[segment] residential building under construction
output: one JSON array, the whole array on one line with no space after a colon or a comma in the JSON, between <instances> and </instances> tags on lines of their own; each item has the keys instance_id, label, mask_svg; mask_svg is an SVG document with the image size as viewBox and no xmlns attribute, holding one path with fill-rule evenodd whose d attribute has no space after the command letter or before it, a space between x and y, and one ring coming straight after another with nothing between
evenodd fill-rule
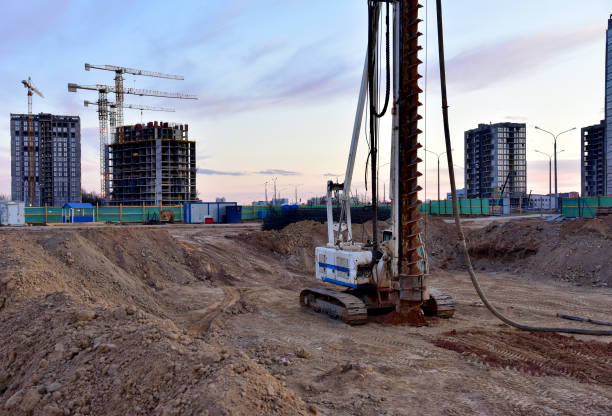
<instances>
[{"instance_id":1,"label":"residential building under construction","mask_svg":"<svg viewBox=\"0 0 612 416\"><path fill-rule=\"evenodd\" d=\"M510 204L514 206L519 205L521 196L526 196L526 124L505 122L493 124L479 124L477 128L466 131L464 135L465 151L465 187L467 199L482 198L497 199L502 196L510 198Z\"/></svg>"},{"instance_id":2,"label":"residential building under construction","mask_svg":"<svg viewBox=\"0 0 612 416\"><path fill-rule=\"evenodd\" d=\"M183 125L159 122L150 122L145 125L141 124L117 127L115 141L108 146L110 182L110 205L175 205L196 200L196 156L195 141L188 139L188 124Z\"/></svg>"},{"instance_id":3,"label":"residential building under construction","mask_svg":"<svg viewBox=\"0 0 612 416\"><path fill-rule=\"evenodd\" d=\"M76 116L55 115L43 113L32 116L33 146L34 157L30 159L28 114L11 114L11 198L15 201L23 201L30 205L29 179L30 175L29 164L33 160L33 193L32 206L62 206L69 202L81 202L81 147L80 118Z\"/></svg>"},{"instance_id":4,"label":"residential building under construction","mask_svg":"<svg viewBox=\"0 0 612 416\"><path fill-rule=\"evenodd\" d=\"M606 196L606 123L604 119L598 124L581 128L581 193L583 197L602 196Z\"/></svg>"}]
</instances>

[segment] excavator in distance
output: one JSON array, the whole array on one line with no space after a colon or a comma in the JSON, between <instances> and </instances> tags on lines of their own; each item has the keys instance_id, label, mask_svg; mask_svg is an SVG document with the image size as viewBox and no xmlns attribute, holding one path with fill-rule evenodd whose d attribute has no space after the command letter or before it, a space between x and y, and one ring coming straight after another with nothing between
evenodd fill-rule
<instances>
[{"instance_id":1,"label":"excavator in distance","mask_svg":"<svg viewBox=\"0 0 612 416\"><path fill-rule=\"evenodd\" d=\"M326 314L350 324L364 324L371 312L393 311L406 316L420 316L427 315L449 318L453 315L455 307L453 298L440 290L429 287L427 258L421 238L418 192L422 189L418 184L420 159L418 155L420 129L419 94L423 92L419 87L419 52L422 48L419 44L419 10L421 6L418 0L368 0L368 43L344 183L327 182L327 217L328 239L326 246L315 248L315 267L317 279L337 286L343 289L313 288L304 289L300 295L301 306ZM350 191L362 120L367 124L373 209L372 228L372 240L366 243L353 241ZM378 237L377 182L379 122L389 108L392 116L391 153L390 167L391 229L382 231L382 242ZM386 75L384 105L380 105L378 72ZM334 198L340 202L340 216L334 220L333 203ZM385 44L386 60L380 59L379 44Z\"/></svg>"}]
</instances>

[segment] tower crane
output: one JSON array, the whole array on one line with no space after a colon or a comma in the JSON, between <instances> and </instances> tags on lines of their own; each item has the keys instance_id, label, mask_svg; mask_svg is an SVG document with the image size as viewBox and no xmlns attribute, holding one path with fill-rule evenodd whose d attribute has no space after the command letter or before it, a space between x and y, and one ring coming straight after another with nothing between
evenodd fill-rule
<instances>
[{"instance_id":1,"label":"tower crane","mask_svg":"<svg viewBox=\"0 0 612 416\"><path fill-rule=\"evenodd\" d=\"M98 92L98 99L97 103L98 107L100 146L99 150L100 168L101 192L102 198L106 198L108 191L107 187L108 179L106 149L109 142L108 137L108 122L110 117L112 122L111 131L114 141L115 127L120 125L118 115L120 111L123 118L123 101L114 103L114 109L109 106L107 93L117 93L117 87L99 84L93 85L81 85L73 83L68 83L68 92L76 92L78 89L96 91ZM123 94L128 94L140 96L149 96L180 99L197 99L197 96L188 94L131 88L124 88L121 85L121 96L123 100ZM154 110L157 111L168 111L166 110Z\"/></svg>"},{"instance_id":2,"label":"tower crane","mask_svg":"<svg viewBox=\"0 0 612 416\"><path fill-rule=\"evenodd\" d=\"M35 192L34 183L35 174L34 163L35 165L34 156L34 134L32 110L32 98L33 92L43 98L44 96L32 83L31 77L28 77L28 81L22 79L22 83L27 90L28 102L28 144L29 166L28 178L29 192L29 202L30 206L34 205L34 196Z\"/></svg>"},{"instance_id":3,"label":"tower crane","mask_svg":"<svg viewBox=\"0 0 612 416\"><path fill-rule=\"evenodd\" d=\"M95 102L84 100L84 107L91 105L98 107L99 120L104 123L104 128L100 128L100 137L107 137L105 133L106 125L106 120L108 117L111 135L111 142L115 141L116 120L117 108L117 103L108 101L105 94L100 93L99 101ZM103 184L102 198L108 197L109 187L109 165L106 142L101 141L100 152L100 162L103 167L101 170L101 180ZM174 108L158 107L143 105L127 104L123 103L123 108L151 111L156 111L175 112Z\"/></svg>"},{"instance_id":4,"label":"tower crane","mask_svg":"<svg viewBox=\"0 0 612 416\"><path fill-rule=\"evenodd\" d=\"M125 95L123 84L123 74L128 74L161 78L179 80L184 80L184 76L156 72L139 69L109 65L92 65L85 62L85 70L95 69L104 70L115 72L115 91L117 107L117 126L123 126L123 109L124 93Z\"/></svg>"}]
</instances>

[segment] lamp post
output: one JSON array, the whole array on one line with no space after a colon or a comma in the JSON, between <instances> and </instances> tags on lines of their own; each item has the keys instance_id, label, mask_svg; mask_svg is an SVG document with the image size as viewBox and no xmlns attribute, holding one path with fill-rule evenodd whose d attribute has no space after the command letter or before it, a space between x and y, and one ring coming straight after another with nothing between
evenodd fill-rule
<instances>
[{"instance_id":1,"label":"lamp post","mask_svg":"<svg viewBox=\"0 0 612 416\"><path fill-rule=\"evenodd\" d=\"M448 152L445 152L447 151L438 154L438 153L431 151L427 149L423 149L427 152L431 153L437 157L437 200L440 201L440 157ZM451 149L452 152L455 149Z\"/></svg>"},{"instance_id":2,"label":"lamp post","mask_svg":"<svg viewBox=\"0 0 612 416\"><path fill-rule=\"evenodd\" d=\"M380 179L379 172L379 168L382 167L386 166L390 164L390 162L388 162L382 165L379 165L377 168L377 189L380 189L379 184L379 177ZM383 199L383 204L384 202L385 196ZM378 200L378 196L377 194L377 198ZM377 202L378 204L378 201Z\"/></svg>"},{"instance_id":3,"label":"lamp post","mask_svg":"<svg viewBox=\"0 0 612 416\"><path fill-rule=\"evenodd\" d=\"M272 205L276 205L277 203L277 192L276 183L278 178L277 177L273 177L272 180L274 184L274 191Z\"/></svg>"},{"instance_id":4,"label":"lamp post","mask_svg":"<svg viewBox=\"0 0 612 416\"><path fill-rule=\"evenodd\" d=\"M265 189L265 204L267 207L268 203L267 188L267 183L268 185L269 181L267 181L264 183Z\"/></svg>"},{"instance_id":5,"label":"lamp post","mask_svg":"<svg viewBox=\"0 0 612 416\"><path fill-rule=\"evenodd\" d=\"M540 153L548 157L549 159L549 206L549 210L553 209L552 208L552 199L551 170L552 159L552 155L549 154L538 150L535 150L535 152Z\"/></svg>"},{"instance_id":6,"label":"lamp post","mask_svg":"<svg viewBox=\"0 0 612 416\"><path fill-rule=\"evenodd\" d=\"M549 159L549 206L549 210L552 210L552 199L551 178L551 173L552 155L538 150L535 150L535 152L540 153L548 157ZM556 153L560 153L564 151L566 149L563 149Z\"/></svg>"},{"instance_id":7,"label":"lamp post","mask_svg":"<svg viewBox=\"0 0 612 416\"><path fill-rule=\"evenodd\" d=\"M555 182L555 210L559 210L559 200L557 175L558 171L557 170L557 138L561 135L568 132L576 129L576 127L563 131L555 135L551 132L541 128L535 125L535 129L542 131L549 134L553 137L554 141L554 160Z\"/></svg>"}]
</instances>

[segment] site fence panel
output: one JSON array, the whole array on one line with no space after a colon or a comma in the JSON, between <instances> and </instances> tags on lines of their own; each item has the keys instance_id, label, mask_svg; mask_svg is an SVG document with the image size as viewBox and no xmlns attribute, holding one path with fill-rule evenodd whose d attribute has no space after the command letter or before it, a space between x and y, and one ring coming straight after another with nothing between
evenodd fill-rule
<instances>
[{"instance_id":1,"label":"site fence panel","mask_svg":"<svg viewBox=\"0 0 612 416\"><path fill-rule=\"evenodd\" d=\"M262 206L258 205L256 206L242 206L242 220L253 220L264 219L270 215L275 214L281 215L283 211L283 206ZM322 212L326 217L326 205L300 205L296 208L301 214L307 211L318 217L319 217ZM358 205L351 205L351 209L366 209L371 208L371 205L366 205L360 204ZM391 204L378 204L379 209L391 209ZM334 205L334 212L341 207L338 205ZM287 205L291 209L296 206Z\"/></svg>"},{"instance_id":2,"label":"site fence panel","mask_svg":"<svg viewBox=\"0 0 612 416\"><path fill-rule=\"evenodd\" d=\"M458 201L459 211L461 215L491 215L491 205L489 199L461 199ZM432 215L453 215L453 209L452 200L440 200L442 201L433 200L419 206L419 212Z\"/></svg>"},{"instance_id":3,"label":"site fence panel","mask_svg":"<svg viewBox=\"0 0 612 416\"><path fill-rule=\"evenodd\" d=\"M564 217L578 217L593 218L599 215L612 213L612 196L602 196L598 197L565 198L560 199L561 212Z\"/></svg>"},{"instance_id":4,"label":"site fence panel","mask_svg":"<svg viewBox=\"0 0 612 416\"><path fill-rule=\"evenodd\" d=\"M98 206L94 208L94 221L99 222L127 222L142 223L152 221L159 221L160 211L169 210L174 213L174 222L183 222L183 206L142 206ZM27 224L45 224L60 223L64 222L64 214L69 215L60 207L25 207L25 220Z\"/></svg>"},{"instance_id":5,"label":"site fence panel","mask_svg":"<svg viewBox=\"0 0 612 416\"><path fill-rule=\"evenodd\" d=\"M63 222L63 209L60 207L25 207L24 210L25 220L26 224L38 224L55 223L59 223Z\"/></svg>"}]
</instances>

